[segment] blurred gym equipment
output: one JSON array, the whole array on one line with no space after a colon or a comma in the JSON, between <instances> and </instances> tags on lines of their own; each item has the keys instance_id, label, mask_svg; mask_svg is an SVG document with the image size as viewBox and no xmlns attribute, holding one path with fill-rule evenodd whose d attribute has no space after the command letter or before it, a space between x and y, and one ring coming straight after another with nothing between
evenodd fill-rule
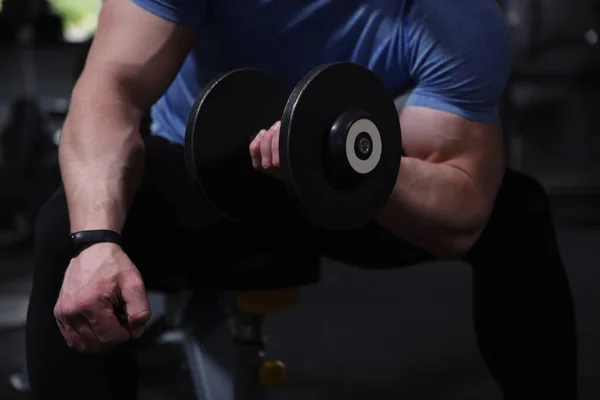
<instances>
[{"instance_id":1,"label":"blurred gym equipment","mask_svg":"<svg viewBox=\"0 0 600 400\"><path fill-rule=\"evenodd\" d=\"M514 51L513 69L505 95L503 107L503 122L507 140L507 154L510 166L538 178L561 207L558 217L578 224L600 222L598 218L600 207L600 144L597 133L597 105L599 101L600 76L597 72L600 68L600 44L597 39L600 28L600 17L597 0L576 0L568 2L557 0L503 0L501 4L511 31Z\"/></svg>"},{"instance_id":2,"label":"blurred gym equipment","mask_svg":"<svg viewBox=\"0 0 600 400\"><path fill-rule=\"evenodd\" d=\"M11 117L2 134L1 139L3 157L0 167L0 183L5 189L1 191L0 200L0 246L12 245L28 238L31 233L31 228L37 210L53 188L59 181L56 151L56 146L52 141L50 134L45 128L43 116L37 103L28 98L24 98L15 101L12 106Z\"/></svg>"},{"instance_id":3,"label":"blurred gym equipment","mask_svg":"<svg viewBox=\"0 0 600 400\"><path fill-rule=\"evenodd\" d=\"M101 0L47 0L53 12L61 18L64 40L70 43L79 43L87 41L93 36L97 27L98 19L98 13L101 6Z\"/></svg>"},{"instance_id":4,"label":"blurred gym equipment","mask_svg":"<svg viewBox=\"0 0 600 400\"><path fill-rule=\"evenodd\" d=\"M263 322L266 316L283 312L294 307L298 300L298 288L285 289L231 292L223 294L205 294L189 292L182 292L164 295L164 325L154 324L164 330L155 329L154 333L145 338L145 343L156 345L169 340L181 344L188 364L196 400L265 400L268 390L279 388L285 385L286 377L286 368L282 361L269 359L262 329Z\"/></svg>"},{"instance_id":5,"label":"blurred gym equipment","mask_svg":"<svg viewBox=\"0 0 600 400\"><path fill-rule=\"evenodd\" d=\"M11 44L15 43L24 25L29 25L34 27L32 43L41 44L51 44L62 40L62 30L60 17L50 11L48 4L45 0L2 0L0 3L0 43Z\"/></svg>"},{"instance_id":6,"label":"blurred gym equipment","mask_svg":"<svg viewBox=\"0 0 600 400\"><path fill-rule=\"evenodd\" d=\"M46 124L47 120L40 106L36 80L37 76L34 54L34 46L40 24L47 14L47 7L44 0L6 0L4 4L3 17L15 31L15 46L16 56L19 61L21 92L14 100L10 108L9 120L0 135L0 185L3 189L0 193L0 246L11 246L31 238L32 226L39 208L61 180L58 168L57 147Z\"/></svg>"}]
</instances>

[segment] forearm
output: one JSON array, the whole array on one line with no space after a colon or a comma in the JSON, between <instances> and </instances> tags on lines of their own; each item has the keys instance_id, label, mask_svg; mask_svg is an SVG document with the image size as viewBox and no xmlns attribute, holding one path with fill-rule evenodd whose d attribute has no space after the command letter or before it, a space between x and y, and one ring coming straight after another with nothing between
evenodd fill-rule
<instances>
[{"instance_id":1,"label":"forearm","mask_svg":"<svg viewBox=\"0 0 600 400\"><path fill-rule=\"evenodd\" d=\"M492 205L477 190L470 177L458 168L445 164L437 164L406 156L402 161L396 186L386 206L377 218L377 222L400 238L415 246L427 251L439 258L455 258L461 256L470 248L481 232L487 221Z\"/></svg>"},{"instance_id":2,"label":"forearm","mask_svg":"<svg viewBox=\"0 0 600 400\"><path fill-rule=\"evenodd\" d=\"M59 146L59 153L61 172L68 205L72 231L92 229L110 229L120 232L125 222L129 206L139 187L143 176L144 158L144 148L139 129L142 113L126 96L126 92L117 85L92 87L89 83L82 82L74 90L71 109L65 123Z\"/></svg>"}]
</instances>

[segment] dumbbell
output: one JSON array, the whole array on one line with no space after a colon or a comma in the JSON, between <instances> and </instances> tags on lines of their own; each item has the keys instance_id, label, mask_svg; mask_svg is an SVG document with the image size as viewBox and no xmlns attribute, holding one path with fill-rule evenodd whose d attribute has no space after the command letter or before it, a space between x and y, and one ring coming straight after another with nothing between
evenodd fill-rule
<instances>
[{"instance_id":1,"label":"dumbbell","mask_svg":"<svg viewBox=\"0 0 600 400\"><path fill-rule=\"evenodd\" d=\"M251 68L238 69L219 75L203 88L190 113L185 134L185 158L188 171L210 202L228 219L243 222L279 221L300 216L319 227L330 230L352 230L368 224L385 205L394 187L400 166L402 147L400 124L393 98L373 72L355 63L342 62L323 65L309 72L292 90L271 74ZM248 146L261 129L267 129L277 121L281 121L279 144L280 169L283 183L253 169Z\"/></svg>"}]
</instances>

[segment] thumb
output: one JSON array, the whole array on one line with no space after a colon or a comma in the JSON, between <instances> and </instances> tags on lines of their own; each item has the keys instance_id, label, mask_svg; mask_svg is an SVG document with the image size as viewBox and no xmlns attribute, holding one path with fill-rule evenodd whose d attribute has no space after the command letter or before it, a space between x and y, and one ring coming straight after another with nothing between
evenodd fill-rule
<instances>
[{"instance_id":1,"label":"thumb","mask_svg":"<svg viewBox=\"0 0 600 400\"><path fill-rule=\"evenodd\" d=\"M131 276L124 280L121 289L121 296L124 302L124 310L126 314L126 325L129 331L134 338L139 338L142 334L146 324L149 320L151 316L150 308L144 284L140 276Z\"/></svg>"}]
</instances>

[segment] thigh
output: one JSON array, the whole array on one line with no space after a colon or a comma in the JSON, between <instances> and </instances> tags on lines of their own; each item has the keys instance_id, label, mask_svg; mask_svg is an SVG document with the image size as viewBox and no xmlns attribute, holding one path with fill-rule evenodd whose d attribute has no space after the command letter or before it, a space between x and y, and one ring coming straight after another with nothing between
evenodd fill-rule
<instances>
[{"instance_id":1,"label":"thigh","mask_svg":"<svg viewBox=\"0 0 600 400\"><path fill-rule=\"evenodd\" d=\"M182 147L173 145L164 140L150 137L146 142L146 172L144 181L133 202L123 231L124 249L141 272L148 289L180 289L188 284L192 288L270 287L314 281L318 273L314 257L303 254L291 254L296 247L288 240L283 240L277 227L225 223L197 191L187 176ZM61 289L64 273L70 262L70 221L64 190L60 187L42 208L36 222L34 261L34 278L28 313L27 353L30 376L38 398L43 392L53 397L78 398L92 388L97 398L134 398L135 384L135 365L130 347L124 346L106 354L83 357L67 348L54 321L53 309ZM116 397L110 392L116 387L124 387ZM294 268L290 268L290 260L295 260Z\"/></svg>"},{"instance_id":2,"label":"thigh","mask_svg":"<svg viewBox=\"0 0 600 400\"><path fill-rule=\"evenodd\" d=\"M123 233L124 245L128 253L139 268L149 286L167 290L185 287L192 289L205 289L270 288L314 282L318 276L318 258L315 252L306 246L308 231L305 224L284 222L277 224L237 223L223 219L188 175L185 163L183 147L157 137L148 137L146 141L147 156L146 175L144 184L135 200ZM291 230L296 234L287 235Z\"/></svg>"},{"instance_id":3,"label":"thigh","mask_svg":"<svg viewBox=\"0 0 600 400\"><path fill-rule=\"evenodd\" d=\"M374 222L362 228L350 231L336 232L315 228L311 236L314 238L315 244L320 254L328 258L354 266L370 269L386 269L397 268L434 260L433 256L421 250L398 238Z\"/></svg>"}]
</instances>

